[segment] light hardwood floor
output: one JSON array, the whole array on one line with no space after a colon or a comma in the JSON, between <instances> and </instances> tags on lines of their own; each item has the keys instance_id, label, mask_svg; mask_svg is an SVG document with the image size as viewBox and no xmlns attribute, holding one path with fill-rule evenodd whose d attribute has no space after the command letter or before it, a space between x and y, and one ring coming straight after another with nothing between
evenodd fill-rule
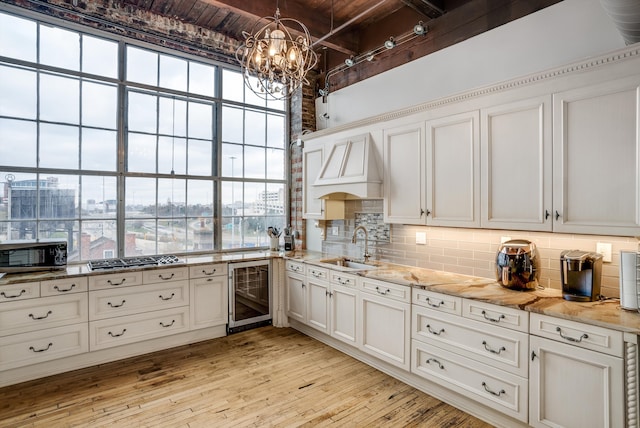
<instances>
[{"instance_id":1,"label":"light hardwood floor","mask_svg":"<svg viewBox=\"0 0 640 428\"><path fill-rule=\"evenodd\" d=\"M490 427L483 422L292 329L286 328L263 327L221 338L79 370L0 389L0 427L40 426L53 427L81 426L150 427L218 427L299 426L398 427L411 426L434 427Z\"/></svg>"}]
</instances>

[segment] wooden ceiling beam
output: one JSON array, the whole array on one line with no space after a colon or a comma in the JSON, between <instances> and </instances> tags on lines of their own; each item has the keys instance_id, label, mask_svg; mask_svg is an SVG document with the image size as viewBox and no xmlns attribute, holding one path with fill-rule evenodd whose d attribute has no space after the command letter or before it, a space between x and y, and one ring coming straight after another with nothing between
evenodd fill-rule
<instances>
[{"instance_id":1,"label":"wooden ceiling beam","mask_svg":"<svg viewBox=\"0 0 640 428\"><path fill-rule=\"evenodd\" d=\"M293 18L303 23L308 29L313 40L317 40L324 37L331 32L331 20L329 16L322 15L319 11L311 9L292 0L288 0L279 5L281 18ZM205 3L221 9L225 9L248 18L256 21L265 16L275 16L276 2L266 2L263 0L201 0ZM347 34L336 34L323 40L320 45L349 55L356 54L358 49L357 40ZM295 28L289 28L295 31Z\"/></svg>"}]
</instances>

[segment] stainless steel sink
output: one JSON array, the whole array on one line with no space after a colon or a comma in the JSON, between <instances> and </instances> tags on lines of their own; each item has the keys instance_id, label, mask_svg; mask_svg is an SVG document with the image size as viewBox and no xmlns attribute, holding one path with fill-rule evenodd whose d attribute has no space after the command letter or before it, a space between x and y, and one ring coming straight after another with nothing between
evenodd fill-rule
<instances>
[{"instance_id":1,"label":"stainless steel sink","mask_svg":"<svg viewBox=\"0 0 640 428\"><path fill-rule=\"evenodd\" d=\"M336 258L325 259L319 260L320 263L329 264L335 266L357 270L368 270L375 269L379 266L372 262L367 262L355 261L351 259L344 257L338 257Z\"/></svg>"}]
</instances>

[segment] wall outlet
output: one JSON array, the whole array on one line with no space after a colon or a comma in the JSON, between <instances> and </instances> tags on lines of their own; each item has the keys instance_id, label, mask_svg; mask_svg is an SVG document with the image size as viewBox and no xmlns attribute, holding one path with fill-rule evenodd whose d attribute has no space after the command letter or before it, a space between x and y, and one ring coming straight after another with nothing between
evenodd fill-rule
<instances>
[{"instance_id":1,"label":"wall outlet","mask_svg":"<svg viewBox=\"0 0 640 428\"><path fill-rule=\"evenodd\" d=\"M612 244L610 243L604 243L598 242L596 245L596 252L603 255L603 262L611 262L612 260Z\"/></svg>"},{"instance_id":2,"label":"wall outlet","mask_svg":"<svg viewBox=\"0 0 640 428\"><path fill-rule=\"evenodd\" d=\"M339 227L337 226L332 226L330 232L331 235L334 236L338 236L339 234Z\"/></svg>"},{"instance_id":3,"label":"wall outlet","mask_svg":"<svg viewBox=\"0 0 640 428\"><path fill-rule=\"evenodd\" d=\"M416 232L416 244L419 245L426 245L426 232Z\"/></svg>"}]
</instances>

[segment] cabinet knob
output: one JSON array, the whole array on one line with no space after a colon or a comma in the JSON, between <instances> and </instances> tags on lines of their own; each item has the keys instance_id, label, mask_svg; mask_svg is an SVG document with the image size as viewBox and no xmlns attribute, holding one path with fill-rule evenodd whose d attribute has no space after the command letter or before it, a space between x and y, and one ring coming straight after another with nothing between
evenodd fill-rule
<instances>
[{"instance_id":1,"label":"cabinet knob","mask_svg":"<svg viewBox=\"0 0 640 428\"><path fill-rule=\"evenodd\" d=\"M550 215L549 211L547 210L545 210L545 220L548 219L548 218Z\"/></svg>"},{"instance_id":2,"label":"cabinet knob","mask_svg":"<svg viewBox=\"0 0 640 428\"><path fill-rule=\"evenodd\" d=\"M555 214L555 219L556 221L560 218L560 214L556 209Z\"/></svg>"}]
</instances>

